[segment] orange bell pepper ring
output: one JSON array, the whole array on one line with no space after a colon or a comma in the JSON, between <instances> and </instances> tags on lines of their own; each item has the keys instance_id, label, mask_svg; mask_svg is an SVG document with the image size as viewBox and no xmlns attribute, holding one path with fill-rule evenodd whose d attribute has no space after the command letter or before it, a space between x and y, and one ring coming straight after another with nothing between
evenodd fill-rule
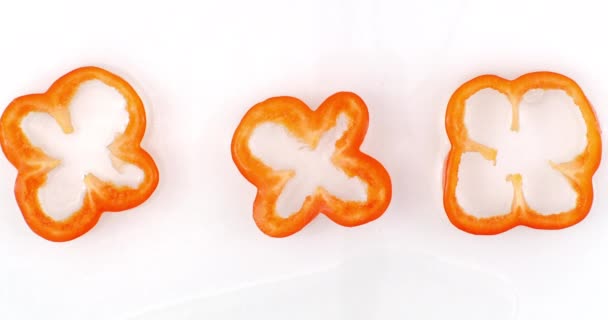
<instances>
[{"instance_id":1,"label":"orange bell pepper ring","mask_svg":"<svg viewBox=\"0 0 608 320\"><path fill-rule=\"evenodd\" d=\"M25 95L12 101L0 118L0 144L5 155L18 171L14 191L18 205L26 222L35 233L50 241L69 241L82 235L94 227L103 212L110 211L121 211L135 207L144 202L153 192L158 185L159 174L154 160L140 145L146 126L146 118L143 103L131 85L117 75L96 67L84 67L72 71L58 79L45 93ZM143 173L142 181L137 188L118 185L102 180L90 172L83 178L86 191L80 208L65 219L54 219L44 211L39 199L38 190L45 185L49 173L59 166L61 159L54 159L30 141L21 126L23 120L31 113L36 112L50 115L66 135L74 132L71 119L69 105L81 85L92 80L97 80L114 89L123 97L128 115L128 123L124 132L117 134L108 148L115 161L137 166Z\"/></svg>"},{"instance_id":2,"label":"orange bell pepper ring","mask_svg":"<svg viewBox=\"0 0 608 320\"><path fill-rule=\"evenodd\" d=\"M294 234L303 228L321 212L336 223L348 227L358 226L376 219L382 215L389 205L392 190L390 176L381 163L359 150L367 130L369 118L367 107L361 98L352 93L342 92L330 96L315 112L301 101L292 97L277 97L271 98L252 107L242 119L234 134L231 147L232 157L241 174L258 189L253 206L253 218L261 231L272 237L284 237ZM299 209L287 217L280 216L277 211L277 201L287 182L297 174L293 169L274 169L253 153L249 144L254 131L262 125L270 123L281 126L292 136L313 150L318 147L323 135L337 126L338 118L346 116L348 123L343 133L336 141L330 157L332 165L350 178L357 178L365 184L366 197L363 201L339 198L321 186L317 186L314 192L306 197ZM282 148L280 152L291 152Z\"/></svg>"},{"instance_id":3,"label":"orange bell pepper ring","mask_svg":"<svg viewBox=\"0 0 608 320\"><path fill-rule=\"evenodd\" d=\"M461 230L474 234L489 235L501 233L519 225L540 229L559 229L571 226L583 220L590 210L593 199L592 177L599 165L601 154L601 140L599 126L593 109L580 87L571 79L560 74L548 72L533 72L511 81L492 75L483 75L468 81L455 91L448 104L445 119L446 129L451 145L444 172L444 207L450 221ZM508 175L506 179L512 183L513 195L510 212L490 217L477 217L466 212L460 205L456 196L456 188L459 181L459 170L461 159L464 153L471 152L479 153L488 161L496 162L498 150L470 139L465 123L466 101L474 94L486 88L494 89L503 94L509 99L512 108L511 131L519 131L519 105L525 93L531 89L554 90L561 90L567 94L579 109L586 127L586 145L582 152L568 161L560 163L548 162L550 166L564 176L577 195L575 206L570 210L546 214L542 214L529 207L522 188L522 176L518 173Z\"/></svg>"}]
</instances>

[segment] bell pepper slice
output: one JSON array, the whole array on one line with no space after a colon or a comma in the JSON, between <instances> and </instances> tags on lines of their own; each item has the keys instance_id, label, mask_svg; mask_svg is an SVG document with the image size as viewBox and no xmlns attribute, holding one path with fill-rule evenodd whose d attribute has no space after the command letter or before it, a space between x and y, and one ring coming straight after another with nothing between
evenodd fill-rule
<instances>
[{"instance_id":1,"label":"bell pepper slice","mask_svg":"<svg viewBox=\"0 0 608 320\"><path fill-rule=\"evenodd\" d=\"M562 229L573 225L584 219L590 210L593 199L592 177L599 165L601 154L601 145L600 128L593 109L583 92L576 82L563 75L550 72L532 72L510 81L494 75L483 75L466 82L454 92L448 104L445 119L446 130L451 146L446 162L444 174L444 192L443 201L445 210L450 221L461 230L477 235L491 235L501 233L519 225L526 226L537 229ZM487 88L495 89L508 97L512 106L511 131L519 131L519 104L526 91L533 89L553 89L562 90L570 96L579 108L586 126L586 137L587 143L583 151L570 161L562 163L547 163L565 177L577 195L575 207L571 210L550 214L542 214L530 208L526 201L522 186L522 174L512 174L505 178L512 183L513 197L511 205L511 211L507 214L489 217L477 217L468 213L459 205L456 195L459 168L462 156L465 152L475 152L480 154L487 160L495 163L498 150L475 141L469 137L465 122L466 100L479 91Z\"/></svg>"},{"instance_id":2,"label":"bell pepper slice","mask_svg":"<svg viewBox=\"0 0 608 320\"><path fill-rule=\"evenodd\" d=\"M146 128L146 117L142 101L130 84L118 76L100 68L94 67L82 67L68 73L55 81L45 93L21 96L11 102L0 118L0 145L6 157L18 171L14 191L17 203L27 224L35 233L48 240L57 242L72 240L84 234L94 227L103 212L110 211L121 211L135 207L144 202L153 192L158 185L159 174L154 159L139 146ZM49 156L41 149L32 144L21 127L21 123L30 112L44 112L52 116L65 134L74 132L70 117L69 103L81 84L90 80L98 80L115 89L124 97L129 118L128 124L124 132L116 136L109 148L112 155L121 160L139 167L145 173L141 184L136 188L117 186L110 182L103 181L90 173L84 178L87 189L80 209L64 220L55 220L45 213L39 201L38 191L45 183L48 173L58 166L60 161Z\"/></svg>"},{"instance_id":3,"label":"bell pepper slice","mask_svg":"<svg viewBox=\"0 0 608 320\"><path fill-rule=\"evenodd\" d=\"M353 93L339 92L328 98L314 111L297 98L283 96L271 98L252 107L245 115L235 131L231 146L232 158L242 175L257 188L257 193L253 206L253 218L259 229L266 234L273 237L284 237L294 234L303 228L321 212L336 223L348 227L362 225L380 217L388 207L392 193L391 181L388 173L380 162L359 150L368 128L369 116L367 108L362 99ZM285 218L277 214L276 205L278 198L287 182L295 173L291 170L281 171L275 170L253 154L248 143L255 129L263 123L275 123L284 127L289 133L314 149L318 144L322 134L335 126L339 115L346 115L349 120L348 128L336 142L334 152L331 157L332 163L350 177L358 177L367 187L367 199L363 201L346 201L331 194L321 187L317 187L315 192L307 197L298 211Z\"/></svg>"}]
</instances>

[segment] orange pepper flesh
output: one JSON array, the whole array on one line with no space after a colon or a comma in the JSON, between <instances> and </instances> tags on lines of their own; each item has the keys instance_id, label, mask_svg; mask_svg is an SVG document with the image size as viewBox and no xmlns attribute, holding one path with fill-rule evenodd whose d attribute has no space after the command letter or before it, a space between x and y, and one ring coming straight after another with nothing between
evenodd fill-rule
<instances>
[{"instance_id":1,"label":"orange pepper flesh","mask_svg":"<svg viewBox=\"0 0 608 320\"><path fill-rule=\"evenodd\" d=\"M0 144L5 155L18 171L15 187L16 200L26 222L35 233L50 241L69 241L82 235L94 227L104 211L121 211L135 207L147 200L157 187L159 175L155 162L149 154L139 146L147 126L143 103L135 91L125 80L103 69L95 67L84 67L72 71L58 79L45 93L25 95L13 100L0 118ZM60 164L60 160L51 158L42 150L32 145L21 128L21 122L31 112L45 112L52 116L66 134L73 132L68 106L80 84L89 80L98 80L115 89L124 97L129 115L129 122L124 132L116 137L109 147L112 154L123 161L139 167L144 172L144 178L138 188L119 187L99 179L92 174L88 174L84 179L87 190L80 209L64 220L54 220L43 211L38 199L38 189L45 184L48 173Z\"/></svg>"},{"instance_id":2,"label":"orange pepper flesh","mask_svg":"<svg viewBox=\"0 0 608 320\"><path fill-rule=\"evenodd\" d=\"M446 131L452 146L447 158L444 175L444 207L450 221L461 230L474 234L489 235L501 233L519 225L540 229L559 229L569 227L583 220L591 209L593 198L592 176L598 168L601 157L601 141L599 125L592 107L581 89L573 80L560 74L548 72L533 72L511 81L492 75L484 75L470 80L457 89L450 99L445 116ZM530 89L556 89L565 91L580 109L587 131L586 136L587 144L583 152L570 161L563 163L551 163L552 167L563 175L577 194L576 205L572 210L544 215L530 208L526 202L522 187L522 178L520 174L508 175L507 180L511 182L514 190L511 210L508 214L482 218L467 214L459 204L456 195L456 188L458 181L458 171L462 155L467 152L478 152L487 160L495 163L497 151L489 146L483 145L469 138L464 120L465 116L466 100L477 92L486 88L495 89L508 97L512 105L512 131L519 131L519 103L523 95Z\"/></svg>"},{"instance_id":3,"label":"orange pepper flesh","mask_svg":"<svg viewBox=\"0 0 608 320\"><path fill-rule=\"evenodd\" d=\"M355 93L341 92L335 94L322 103L320 107L314 111L301 101L291 97L274 97L258 104L251 108L242 119L234 134L231 147L233 161L244 177L258 189L253 208L253 217L258 227L266 234L273 237L284 237L294 234L304 227L321 212L338 224L351 227L367 223L381 216L387 208L391 199L392 188L389 175L383 166L375 159L363 153L359 149L368 128L369 115L365 104ZM272 122L283 126L294 136L315 148L322 134L334 126L339 114L344 114L351 120L348 129L335 145L335 150L331 158L333 164L350 177L357 177L367 184L367 202L346 201L336 197L319 186L313 194L306 198L299 211L286 218L279 216L276 211L276 202L288 180L295 174L291 171L276 171L251 153L248 142L256 127L263 123Z\"/></svg>"}]
</instances>

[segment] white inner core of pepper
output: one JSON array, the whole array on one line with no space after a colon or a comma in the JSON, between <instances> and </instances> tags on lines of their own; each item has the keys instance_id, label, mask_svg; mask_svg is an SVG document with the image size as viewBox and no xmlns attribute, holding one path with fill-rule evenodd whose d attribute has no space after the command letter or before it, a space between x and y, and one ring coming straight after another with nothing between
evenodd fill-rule
<instances>
[{"instance_id":1,"label":"white inner core of pepper","mask_svg":"<svg viewBox=\"0 0 608 320\"><path fill-rule=\"evenodd\" d=\"M577 194L563 175L549 165L549 160L558 164L572 160L583 151L586 145L586 126L580 110L569 95L562 90L551 90L533 89L526 92L519 105L519 131L511 131L512 117L512 106L507 96L494 89L483 89L472 96L466 101L465 123L471 140L497 150L496 165L482 157L480 153L470 152L463 154L459 170L459 178L456 193L459 204L469 214L480 217L502 215L510 212L513 196L513 185L505 179L511 174L521 174L525 199L529 207L542 214L555 214L573 209L576 204Z\"/></svg>"},{"instance_id":2,"label":"white inner core of pepper","mask_svg":"<svg viewBox=\"0 0 608 320\"><path fill-rule=\"evenodd\" d=\"M305 199L316 191L320 186L331 194L345 201L358 201L363 202L367 200L367 185L357 177L348 177L343 170L335 166L330 159L335 152L335 144L344 134L348 128L349 118L342 114L337 117L335 126L323 133L318 144L314 149L309 145L292 135L284 126L270 122L260 124L254 131L249 140L249 147L252 153L267 165L278 171L287 170L292 171L296 174L287 182L276 203L276 213L283 218L288 217L300 210Z\"/></svg>"},{"instance_id":3,"label":"white inner core of pepper","mask_svg":"<svg viewBox=\"0 0 608 320\"><path fill-rule=\"evenodd\" d=\"M84 179L87 174L91 173L101 180L112 183L117 186L127 186L136 189L143 180L144 175L142 170L136 166L120 161L111 162L113 157L108 148L116 136L123 133L129 122L129 114L126 109L126 100L117 90L95 79L81 83L68 107L74 132L68 134L64 133L56 120L49 113L33 112L25 117L21 124L22 129L32 144L40 148L49 156L60 161L59 165L48 173L46 183L38 190L38 197L41 207L47 215L55 220L66 219L81 208L87 189Z\"/></svg>"}]
</instances>

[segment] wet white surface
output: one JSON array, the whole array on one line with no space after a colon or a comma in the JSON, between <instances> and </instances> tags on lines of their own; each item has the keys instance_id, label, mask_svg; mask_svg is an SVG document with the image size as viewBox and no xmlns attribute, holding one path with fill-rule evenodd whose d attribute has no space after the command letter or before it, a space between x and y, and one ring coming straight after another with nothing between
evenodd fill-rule
<instances>
[{"instance_id":1,"label":"wet white surface","mask_svg":"<svg viewBox=\"0 0 608 320\"><path fill-rule=\"evenodd\" d=\"M476 0L448 1L260 1L141 3L112 0L96 3L68 0L51 1L15 1L3 3L0 18L3 54L0 60L0 106L7 106L16 96L45 90L57 77L78 66L94 64L123 75L140 92L146 104L149 123L143 145L155 158L161 173L160 186L145 204L123 213L105 214L96 227L84 236L68 243L49 243L29 231L13 198L15 169L0 156L0 319L124 319L145 311L205 296L210 297L252 284L271 283L332 268L347 261L397 245L508 281L516 297L517 320L607 319L606 300L608 253L608 173L604 162L593 180L596 192L593 209L582 223L559 232L516 228L501 235L486 237L472 236L450 225L442 206L441 171L448 148L443 116L450 96L465 81L488 72L511 78L535 70L551 70L569 75L579 83L595 107L601 124L608 123L608 46L603 39L608 26L602 1L498 1ZM230 157L230 140L242 116L252 105L275 95L294 95L313 107L340 89L352 91L363 97L370 110L370 126L362 149L383 163L393 178L393 200L385 215L370 224L350 229L341 227L321 216L291 238L271 239L260 232L250 216L256 189L241 176ZM378 290L370 306L377 311L383 300L395 307L380 275L370 275L358 283L342 282L340 291L329 291L325 296L356 308L362 305L356 294L358 288ZM473 293L479 307L499 303L489 286L501 292L503 285L474 275L466 286L447 284L456 300ZM409 294L420 290L419 300L400 300L404 310L416 310L430 299L438 308L449 310L451 300L436 286L424 287L424 281L392 288ZM416 279L419 271L415 261L400 274L389 265L369 266L408 279ZM438 273L452 279L458 268L440 267ZM309 314L326 310L324 305L311 300ZM348 277L362 271L353 265ZM278 291L294 287L278 284ZM434 274L432 270L420 277L426 279Z\"/></svg>"},{"instance_id":2,"label":"wet white surface","mask_svg":"<svg viewBox=\"0 0 608 320\"><path fill-rule=\"evenodd\" d=\"M513 319L517 311L516 296L512 286L504 279L472 267L446 262L434 257L401 249L390 249L384 248L379 251L357 255L329 268L270 282L251 284L212 296L194 298L149 310L135 316L129 320L154 320L168 319L183 320L207 318L221 319L314 319L405 319L422 317L426 319Z\"/></svg>"}]
</instances>

